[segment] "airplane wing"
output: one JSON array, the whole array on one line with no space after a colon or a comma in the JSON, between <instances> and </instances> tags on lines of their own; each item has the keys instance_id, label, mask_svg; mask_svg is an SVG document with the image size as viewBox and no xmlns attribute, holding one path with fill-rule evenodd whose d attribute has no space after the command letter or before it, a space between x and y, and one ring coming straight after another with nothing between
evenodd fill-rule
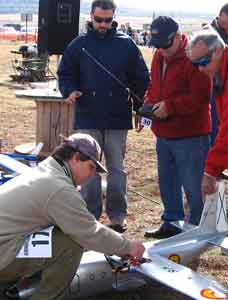
<instances>
[{"instance_id":1,"label":"airplane wing","mask_svg":"<svg viewBox=\"0 0 228 300\"><path fill-rule=\"evenodd\" d=\"M218 236L212 239L210 239L207 241L213 245L221 247L224 246L222 247L227 246L228 248L228 237L223 235L224 236Z\"/></svg>"},{"instance_id":2,"label":"airplane wing","mask_svg":"<svg viewBox=\"0 0 228 300\"><path fill-rule=\"evenodd\" d=\"M228 249L228 236L220 236L222 237L218 236L220 237L216 237L213 239L209 239L211 240L207 241L213 245L218 246L225 250L226 252Z\"/></svg>"},{"instance_id":3,"label":"airplane wing","mask_svg":"<svg viewBox=\"0 0 228 300\"><path fill-rule=\"evenodd\" d=\"M217 282L204 276L199 274L184 266L175 263L171 261L164 257L158 255L154 255L149 258L153 261L144 263L136 267L136 270L148 278L155 280L194 299L198 300L219 299L228 299L228 289L227 289Z\"/></svg>"}]
</instances>

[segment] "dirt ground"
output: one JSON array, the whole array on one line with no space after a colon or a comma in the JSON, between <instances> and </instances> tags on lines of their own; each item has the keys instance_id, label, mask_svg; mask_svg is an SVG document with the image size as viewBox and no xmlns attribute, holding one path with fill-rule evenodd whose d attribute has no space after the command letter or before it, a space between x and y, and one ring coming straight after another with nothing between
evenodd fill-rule
<instances>
[{"instance_id":1,"label":"dirt ground","mask_svg":"<svg viewBox=\"0 0 228 300\"><path fill-rule=\"evenodd\" d=\"M143 235L146 228L159 226L160 221L160 217L162 210L158 187L158 181L156 167L155 140L150 131L146 128L142 133L138 134L133 130L129 133L126 160L126 168L128 175L129 207L127 219L128 223L128 230L126 234L127 237L144 239ZM20 44L12 42L0 42L0 134L0 138L3 142L2 151L13 151L14 147L21 144L35 141L36 115L36 107L33 101L15 97L15 89L9 86L5 86L12 71L12 59L16 58L9 52L18 48ZM213 277L222 283L228 288L228 257L221 255L220 250L213 250L201 257L198 271ZM153 293L148 299L170 299L170 292L159 288L160 293L155 298ZM150 50L144 48L143 52L149 64L150 56ZM106 218L104 214L103 220L106 222ZM53 64L55 64L55 59L53 59ZM155 200L159 204L154 204Z\"/></svg>"}]
</instances>

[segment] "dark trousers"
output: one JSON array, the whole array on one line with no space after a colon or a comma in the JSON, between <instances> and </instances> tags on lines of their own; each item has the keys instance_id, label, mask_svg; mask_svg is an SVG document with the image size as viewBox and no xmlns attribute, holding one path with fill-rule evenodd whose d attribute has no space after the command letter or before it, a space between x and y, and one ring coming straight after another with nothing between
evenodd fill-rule
<instances>
[{"instance_id":1,"label":"dark trousers","mask_svg":"<svg viewBox=\"0 0 228 300\"><path fill-rule=\"evenodd\" d=\"M213 146L215 141L216 135L217 137L218 127L218 119L216 109L215 97L215 93L213 91L213 96L212 94L210 105L211 103L211 114L212 128L211 137L210 135L211 139L211 146Z\"/></svg>"}]
</instances>

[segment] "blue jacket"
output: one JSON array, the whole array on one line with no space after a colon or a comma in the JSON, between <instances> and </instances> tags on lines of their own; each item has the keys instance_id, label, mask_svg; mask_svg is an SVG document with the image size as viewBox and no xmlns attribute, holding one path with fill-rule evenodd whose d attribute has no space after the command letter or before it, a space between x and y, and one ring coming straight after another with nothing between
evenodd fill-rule
<instances>
[{"instance_id":1,"label":"blue jacket","mask_svg":"<svg viewBox=\"0 0 228 300\"><path fill-rule=\"evenodd\" d=\"M128 129L132 128L132 102L129 98L128 92L122 87L91 59L83 50L85 49L112 73L123 83L143 99L144 94L147 88L149 81L149 74L143 58L135 43L126 35L116 30L116 24L112 28L105 36L101 36L90 26L88 32L78 37L71 42L66 49L63 56L58 70L59 86L61 93L65 99L75 90L79 90L84 94L75 102L75 120L74 129ZM140 107L140 103L133 99L134 105L135 111Z\"/></svg>"}]
</instances>

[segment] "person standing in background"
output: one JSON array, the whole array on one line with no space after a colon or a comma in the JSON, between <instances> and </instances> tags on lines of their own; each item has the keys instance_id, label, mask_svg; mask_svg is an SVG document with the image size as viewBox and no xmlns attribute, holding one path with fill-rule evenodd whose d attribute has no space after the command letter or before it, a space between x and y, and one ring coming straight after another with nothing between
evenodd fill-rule
<instances>
[{"instance_id":1,"label":"person standing in background","mask_svg":"<svg viewBox=\"0 0 228 300\"><path fill-rule=\"evenodd\" d=\"M226 3L220 10L218 17L217 17L212 21L211 26L218 32L220 36L227 45L228 43L228 3ZM211 145L213 145L215 141L216 135L217 137L218 127L218 120L215 101L215 97L218 95L219 91L219 77L218 79L216 74L213 80L213 91L211 99L211 108L212 126L211 141Z\"/></svg>"},{"instance_id":2,"label":"person standing in background","mask_svg":"<svg viewBox=\"0 0 228 300\"><path fill-rule=\"evenodd\" d=\"M211 24L214 29L218 32L220 36L227 45L228 43L228 3L224 4L220 10L218 17L217 17L213 20Z\"/></svg>"},{"instance_id":3,"label":"person standing in background","mask_svg":"<svg viewBox=\"0 0 228 300\"><path fill-rule=\"evenodd\" d=\"M228 47L216 31L211 28L208 28L196 33L193 38L189 43L187 52L189 58L195 66L197 66L201 72L206 74L210 78L214 78L216 75L219 80L219 85L220 89L218 94L216 97L216 106L219 118L219 122L218 133L214 144L209 151L205 166L204 174L202 182L202 192L205 194L211 194L217 191L217 181L225 169L228 169Z\"/></svg>"},{"instance_id":4,"label":"person standing in background","mask_svg":"<svg viewBox=\"0 0 228 300\"><path fill-rule=\"evenodd\" d=\"M91 20L89 24L87 33L74 39L66 49L62 58L58 71L59 87L66 103L75 105L75 116L74 129L92 135L99 143L103 152L108 172L107 178L106 211L110 220L110 226L117 231L124 232L126 228L127 200L127 176L124 170L124 162L128 130L132 128L132 109L137 111L141 104L129 94L129 88L142 99L149 82L149 73L141 53L131 38L127 35L117 30L117 23L113 20L116 6L113 0L93 0L91 8ZM86 183L81 189L85 199L95 199L88 203L88 207L98 220L102 212L101 189L101 179L97 176ZM119 84L118 79L125 85L128 89Z\"/></svg>"},{"instance_id":5,"label":"person standing in background","mask_svg":"<svg viewBox=\"0 0 228 300\"><path fill-rule=\"evenodd\" d=\"M159 186L164 209L162 217L163 222L159 228L154 230L147 230L144 237L165 238L175 235L181 231L170 223L174 221L184 220L183 197L182 188L183 186L190 209L189 223L196 225L199 223L203 206L201 191L201 181L203 176L204 164L209 146L209 136L211 129L211 125L209 105L211 84L209 78L192 65L191 61L186 56L187 37L180 32L178 22L167 16L160 16L153 21L151 27L151 39L150 44L157 49L154 55L151 68L151 81L145 97L145 103L152 104L154 111L154 118L152 122L151 128L157 139L156 144L158 167Z\"/></svg>"}]
</instances>

